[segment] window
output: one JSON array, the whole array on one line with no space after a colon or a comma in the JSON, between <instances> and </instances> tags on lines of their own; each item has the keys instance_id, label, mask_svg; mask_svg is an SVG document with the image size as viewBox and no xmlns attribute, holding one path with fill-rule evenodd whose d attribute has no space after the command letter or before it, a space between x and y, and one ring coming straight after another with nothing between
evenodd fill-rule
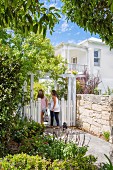
<instances>
[{"instance_id":1,"label":"window","mask_svg":"<svg viewBox=\"0 0 113 170\"><path fill-rule=\"evenodd\" d=\"M77 57L73 57L72 59L72 63L77 63Z\"/></svg>"},{"instance_id":2,"label":"window","mask_svg":"<svg viewBox=\"0 0 113 170\"><path fill-rule=\"evenodd\" d=\"M95 49L94 52L94 66L100 66L100 51L101 53L100 49Z\"/></svg>"}]
</instances>

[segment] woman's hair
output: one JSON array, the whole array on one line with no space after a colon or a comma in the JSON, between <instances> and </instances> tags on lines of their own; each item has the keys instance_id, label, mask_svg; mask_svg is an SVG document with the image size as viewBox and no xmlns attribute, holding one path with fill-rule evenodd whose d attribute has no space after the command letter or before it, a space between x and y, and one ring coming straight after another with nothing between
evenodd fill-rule
<instances>
[{"instance_id":1,"label":"woman's hair","mask_svg":"<svg viewBox=\"0 0 113 170\"><path fill-rule=\"evenodd\" d=\"M52 95L58 97L56 90L52 90Z\"/></svg>"},{"instance_id":2,"label":"woman's hair","mask_svg":"<svg viewBox=\"0 0 113 170\"><path fill-rule=\"evenodd\" d=\"M42 98L40 99L44 98L44 92L41 88L38 92L38 94L37 98Z\"/></svg>"}]
</instances>

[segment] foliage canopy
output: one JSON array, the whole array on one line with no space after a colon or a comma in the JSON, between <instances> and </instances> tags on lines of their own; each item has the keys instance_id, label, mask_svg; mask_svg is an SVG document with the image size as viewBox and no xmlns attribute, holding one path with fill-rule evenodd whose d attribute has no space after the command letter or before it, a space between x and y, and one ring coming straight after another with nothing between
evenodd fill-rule
<instances>
[{"instance_id":1,"label":"foliage canopy","mask_svg":"<svg viewBox=\"0 0 113 170\"><path fill-rule=\"evenodd\" d=\"M100 38L107 44L112 48L113 48L113 13L113 9L111 9L113 3L108 2L108 0L78 0L72 0L70 4L70 0L62 0L63 4L64 3L63 7L63 11L66 15L68 20L70 20L78 25L83 28L84 28L85 31L89 31L92 33L99 34Z\"/></svg>"},{"instance_id":2,"label":"foliage canopy","mask_svg":"<svg viewBox=\"0 0 113 170\"><path fill-rule=\"evenodd\" d=\"M38 0L15 0L1 0L0 3L0 25L2 28L6 28L9 27L14 30L22 33L26 34L30 31L32 31L36 33L38 30L41 34L42 30L45 37L47 29L49 28L50 32L51 33L52 33L54 26L58 21L60 17L59 12L59 10L54 7L45 8L44 3L40 3L40 1Z\"/></svg>"},{"instance_id":3,"label":"foliage canopy","mask_svg":"<svg viewBox=\"0 0 113 170\"><path fill-rule=\"evenodd\" d=\"M0 76L1 74L0 79L1 85L0 92L1 98L0 100L2 108L1 107L0 120L1 124L0 129L6 128L8 125L6 119L9 119L15 108L18 104L22 102L22 89L23 83L25 79L30 79L28 76L28 72L31 72L36 74L37 79L45 73L49 71L51 71L53 79L57 79L59 74L62 74L65 70L64 62L63 62L61 57L60 56L56 57L54 57L54 52L53 48L48 39L43 39L43 35L36 33L38 34L30 33L24 40L23 38L20 34L12 36L11 35L6 33L5 31L1 30L1 36L4 35L1 40L0 43L1 48L0 49L0 56L1 54L0 61ZM38 70L40 70L42 74L40 76ZM60 67L61 65L62 63L62 68Z\"/></svg>"}]
</instances>

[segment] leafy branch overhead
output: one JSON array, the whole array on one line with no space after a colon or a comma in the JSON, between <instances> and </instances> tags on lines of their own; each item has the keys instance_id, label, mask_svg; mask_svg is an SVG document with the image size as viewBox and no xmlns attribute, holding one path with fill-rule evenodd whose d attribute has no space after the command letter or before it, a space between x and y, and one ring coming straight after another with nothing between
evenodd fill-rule
<instances>
[{"instance_id":1,"label":"leafy branch overhead","mask_svg":"<svg viewBox=\"0 0 113 170\"><path fill-rule=\"evenodd\" d=\"M89 31L92 33L99 34L100 38L107 44L112 48L113 48L113 4L112 0L89 0L91 1L85 0L72 0L70 4L70 0L62 0L63 4L63 13L65 13L67 17L68 20L70 20L78 25L83 28L84 28L85 31Z\"/></svg>"},{"instance_id":2,"label":"leafy branch overhead","mask_svg":"<svg viewBox=\"0 0 113 170\"><path fill-rule=\"evenodd\" d=\"M38 30L40 34L42 31L45 37L47 29L49 28L51 34L53 31L53 29L56 23L58 23L58 22L60 18L59 10L54 7L46 8L44 5L44 3L41 3L37 0L26 0L28 1L22 0L3 0L1 1L0 2L0 25L2 28L6 28L9 27L14 30L16 31L20 31L20 32L25 34L26 36L29 31L32 31L36 33Z\"/></svg>"}]
</instances>

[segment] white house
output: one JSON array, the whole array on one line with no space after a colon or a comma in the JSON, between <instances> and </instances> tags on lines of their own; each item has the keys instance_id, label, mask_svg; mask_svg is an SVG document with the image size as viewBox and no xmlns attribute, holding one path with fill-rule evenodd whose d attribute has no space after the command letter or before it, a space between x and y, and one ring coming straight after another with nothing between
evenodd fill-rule
<instances>
[{"instance_id":1,"label":"white house","mask_svg":"<svg viewBox=\"0 0 113 170\"><path fill-rule=\"evenodd\" d=\"M108 86L110 89L113 89L113 49L111 50L110 51L110 47L105 44L101 39L93 38L93 37L76 44L66 43L62 43L56 46L55 49L55 55L60 55L65 59L66 59L68 63L69 69L73 70L77 70L79 72L83 72L86 67L91 75L95 75L95 77L98 73L102 82L100 83L98 88L99 88L102 93L103 93L107 90Z\"/></svg>"}]
</instances>

